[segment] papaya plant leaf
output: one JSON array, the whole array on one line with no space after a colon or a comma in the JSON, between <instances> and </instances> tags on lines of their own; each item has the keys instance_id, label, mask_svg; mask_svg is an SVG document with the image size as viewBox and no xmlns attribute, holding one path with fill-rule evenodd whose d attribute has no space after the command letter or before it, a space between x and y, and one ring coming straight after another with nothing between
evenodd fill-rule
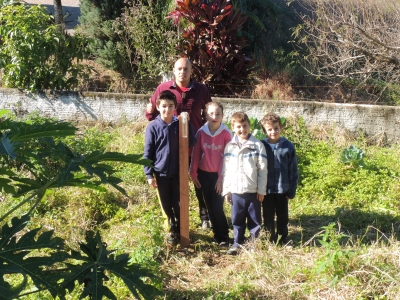
<instances>
[{"instance_id":1,"label":"papaya plant leaf","mask_svg":"<svg viewBox=\"0 0 400 300\"><path fill-rule=\"evenodd\" d=\"M69 255L65 252L59 250L63 249L64 242L61 238L53 237L53 231L49 231L40 233L40 228L33 229L21 236L17 239L17 233L20 233L26 226L30 219L28 215L25 215L20 218L13 218L9 227L7 223L2 227L0 239L0 264L2 267L0 270L0 278L7 274L20 274L23 276L29 276L32 280L37 288L41 288L48 289L54 298L59 293L57 282L64 277L61 271L51 274L46 272L44 268L64 261ZM2 280L0 280L0 289L7 300L15 296L15 290ZM30 256L33 250L45 250L43 249L56 250L56 251L46 253L43 257L36 251L34 256ZM25 288L20 286L18 290Z\"/></svg>"},{"instance_id":2,"label":"papaya plant leaf","mask_svg":"<svg viewBox=\"0 0 400 300\"><path fill-rule=\"evenodd\" d=\"M113 250L108 250L106 246L102 241L99 233L88 231L86 237L86 243L81 243L80 248L81 252L77 252L73 251L71 255L79 264L67 264L72 274L64 281L62 287L70 291L74 289L76 281L79 285L84 285L82 294L80 295L80 299L90 296L93 299L101 299L106 296L109 299L117 299L110 289L103 284L110 279L105 272L109 272L116 276L121 278L135 297L140 298L141 296L145 299L153 299L155 295L159 294L158 290L152 286L144 282L142 278L156 279L150 270L145 269L137 265L128 265L129 257L127 254L115 255Z\"/></svg>"},{"instance_id":3,"label":"papaya plant leaf","mask_svg":"<svg viewBox=\"0 0 400 300\"><path fill-rule=\"evenodd\" d=\"M145 159L143 158L143 154L126 154L115 152L108 152L102 153L98 152L94 152L90 154L85 156L85 161L87 162L91 162L96 161L94 162L107 161L116 161L121 162L132 163L149 166L151 165L151 160Z\"/></svg>"},{"instance_id":4,"label":"papaya plant leaf","mask_svg":"<svg viewBox=\"0 0 400 300\"><path fill-rule=\"evenodd\" d=\"M16 159L16 155L15 148L16 148L18 144L14 143L13 144L9 138L7 133L2 136L0 146L0 154L3 155L5 154L10 156L11 158Z\"/></svg>"},{"instance_id":5,"label":"papaya plant leaf","mask_svg":"<svg viewBox=\"0 0 400 300\"><path fill-rule=\"evenodd\" d=\"M10 184L11 182L11 180L6 178L0 178L0 191L2 191L8 194L15 194L16 192L15 188Z\"/></svg>"},{"instance_id":6,"label":"papaya plant leaf","mask_svg":"<svg viewBox=\"0 0 400 300\"><path fill-rule=\"evenodd\" d=\"M19 122L21 123L15 123L17 130L14 130L13 135L9 138L13 142L26 142L36 138L47 137L62 137L74 135L77 130L71 123L65 122L61 122L47 121L42 124L30 124Z\"/></svg>"}]
</instances>

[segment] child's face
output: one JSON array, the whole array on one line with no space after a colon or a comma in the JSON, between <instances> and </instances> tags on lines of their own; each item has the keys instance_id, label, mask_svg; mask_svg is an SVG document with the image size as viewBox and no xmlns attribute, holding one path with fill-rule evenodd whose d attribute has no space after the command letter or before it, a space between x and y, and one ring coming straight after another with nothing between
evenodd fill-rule
<instances>
[{"instance_id":1,"label":"child's face","mask_svg":"<svg viewBox=\"0 0 400 300\"><path fill-rule=\"evenodd\" d=\"M210 105L207 110L206 115L206 119L212 127L213 125L218 126L221 124L223 116L222 111L220 107L215 105Z\"/></svg>"},{"instance_id":2,"label":"child's face","mask_svg":"<svg viewBox=\"0 0 400 300\"><path fill-rule=\"evenodd\" d=\"M171 120L174 114L175 108L174 101L170 100L160 100L160 102L158 106L157 105L157 109L160 113L161 118L165 121L166 120Z\"/></svg>"},{"instance_id":3,"label":"child's face","mask_svg":"<svg viewBox=\"0 0 400 300\"><path fill-rule=\"evenodd\" d=\"M245 121L243 122L234 122L232 125L232 129L237 136L238 136L239 140L247 140L248 138L250 127L250 126L249 122Z\"/></svg>"},{"instance_id":4,"label":"child's face","mask_svg":"<svg viewBox=\"0 0 400 300\"><path fill-rule=\"evenodd\" d=\"M277 121L274 123L267 123L263 125L264 128L268 137L269 141L273 143L279 141L282 129Z\"/></svg>"}]
</instances>

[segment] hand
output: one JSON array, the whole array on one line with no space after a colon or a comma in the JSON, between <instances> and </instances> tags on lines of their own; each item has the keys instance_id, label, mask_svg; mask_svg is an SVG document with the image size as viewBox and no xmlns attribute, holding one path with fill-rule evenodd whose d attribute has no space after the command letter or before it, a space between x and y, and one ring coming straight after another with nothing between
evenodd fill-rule
<instances>
[{"instance_id":1,"label":"hand","mask_svg":"<svg viewBox=\"0 0 400 300\"><path fill-rule=\"evenodd\" d=\"M152 114L155 108L155 106L152 102L150 97L149 102L146 107L146 113L151 114Z\"/></svg>"},{"instance_id":2,"label":"hand","mask_svg":"<svg viewBox=\"0 0 400 300\"><path fill-rule=\"evenodd\" d=\"M149 180L148 178L148 184L154 188L158 188L156 187L158 186L156 180L154 178L150 178Z\"/></svg>"},{"instance_id":3,"label":"hand","mask_svg":"<svg viewBox=\"0 0 400 300\"><path fill-rule=\"evenodd\" d=\"M263 202L264 198L264 195L258 194L257 192L257 199L259 202Z\"/></svg>"},{"instance_id":4,"label":"hand","mask_svg":"<svg viewBox=\"0 0 400 300\"><path fill-rule=\"evenodd\" d=\"M198 179L199 178L195 178L193 179L192 177L192 180L194 184L196 187L196 188L200 189L201 187L201 185Z\"/></svg>"},{"instance_id":5,"label":"hand","mask_svg":"<svg viewBox=\"0 0 400 300\"><path fill-rule=\"evenodd\" d=\"M232 204L232 195L230 192L225 196L226 202L228 202L230 204Z\"/></svg>"},{"instance_id":6,"label":"hand","mask_svg":"<svg viewBox=\"0 0 400 300\"><path fill-rule=\"evenodd\" d=\"M215 186L215 190L217 194L221 194L222 190L222 182L218 182L218 180Z\"/></svg>"}]
</instances>

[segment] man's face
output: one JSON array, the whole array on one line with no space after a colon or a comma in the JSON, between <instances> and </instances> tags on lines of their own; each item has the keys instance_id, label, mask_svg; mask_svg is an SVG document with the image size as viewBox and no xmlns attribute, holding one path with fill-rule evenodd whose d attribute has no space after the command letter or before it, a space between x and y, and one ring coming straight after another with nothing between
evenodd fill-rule
<instances>
[{"instance_id":1,"label":"man's face","mask_svg":"<svg viewBox=\"0 0 400 300\"><path fill-rule=\"evenodd\" d=\"M250 126L249 122L245 121L243 122L234 122L232 125L232 129L234 132L238 137L240 141L243 141L248 139L249 132L250 128Z\"/></svg>"},{"instance_id":2,"label":"man's face","mask_svg":"<svg viewBox=\"0 0 400 300\"><path fill-rule=\"evenodd\" d=\"M192 67L190 63L187 59L181 58L176 61L173 72L174 74L176 83L180 86L189 87L190 80L192 73Z\"/></svg>"}]
</instances>

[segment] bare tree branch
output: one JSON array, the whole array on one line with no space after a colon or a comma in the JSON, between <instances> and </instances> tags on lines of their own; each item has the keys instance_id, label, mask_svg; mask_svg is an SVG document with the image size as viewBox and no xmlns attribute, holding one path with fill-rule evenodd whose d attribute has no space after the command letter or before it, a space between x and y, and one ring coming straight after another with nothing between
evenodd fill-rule
<instances>
[{"instance_id":1,"label":"bare tree branch","mask_svg":"<svg viewBox=\"0 0 400 300\"><path fill-rule=\"evenodd\" d=\"M308 12L300 15L305 24L295 29L294 34L297 39L299 47L305 49L308 54L303 58L303 66L310 74L332 82L340 82L346 80L360 86L367 83L376 82L387 84L400 84L400 2L395 0L382 0L378 1L370 0L298 0Z\"/></svg>"}]
</instances>

